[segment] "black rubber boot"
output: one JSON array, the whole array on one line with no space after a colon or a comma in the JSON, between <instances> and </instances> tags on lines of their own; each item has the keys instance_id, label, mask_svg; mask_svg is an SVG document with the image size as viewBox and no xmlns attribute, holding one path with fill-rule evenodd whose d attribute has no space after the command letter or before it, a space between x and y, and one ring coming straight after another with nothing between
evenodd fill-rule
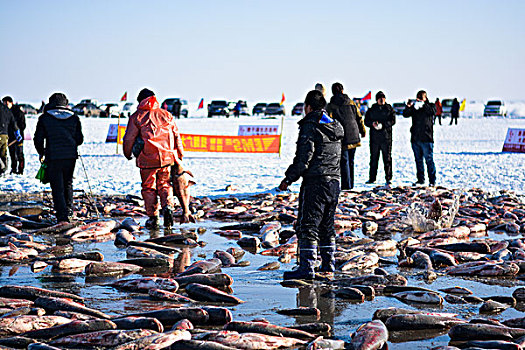
<instances>
[{"instance_id":1,"label":"black rubber boot","mask_svg":"<svg viewBox=\"0 0 525 350\"><path fill-rule=\"evenodd\" d=\"M146 221L145 226L148 229L155 229L159 228L159 218L156 216L150 216L148 220Z\"/></svg>"},{"instance_id":2,"label":"black rubber boot","mask_svg":"<svg viewBox=\"0 0 525 350\"><path fill-rule=\"evenodd\" d=\"M284 280L299 279L313 280L315 276L314 266L316 262L317 256L317 243L310 241L303 241L305 242L300 242L299 265L295 270L289 271L284 272L283 277Z\"/></svg>"},{"instance_id":3,"label":"black rubber boot","mask_svg":"<svg viewBox=\"0 0 525 350\"><path fill-rule=\"evenodd\" d=\"M169 207L165 207L164 209L163 207L164 226L165 228L169 228L173 226L173 209Z\"/></svg>"},{"instance_id":4,"label":"black rubber boot","mask_svg":"<svg viewBox=\"0 0 525 350\"><path fill-rule=\"evenodd\" d=\"M324 272L335 273L335 252L336 248L335 241L333 241L326 244L320 246L321 266L318 272Z\"/></svg>"}]
</instances>

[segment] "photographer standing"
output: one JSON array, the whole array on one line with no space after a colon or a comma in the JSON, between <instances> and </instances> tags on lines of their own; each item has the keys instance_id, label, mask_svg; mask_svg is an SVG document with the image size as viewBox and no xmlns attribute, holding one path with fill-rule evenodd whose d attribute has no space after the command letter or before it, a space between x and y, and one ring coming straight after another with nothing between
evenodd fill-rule
<instances>
[{"instance_id":1,"label":"photographer standing","mask_svg":"<svg viewBox=\"0 0 525 350\"><path fill-rule=\"evenodd\" d=\"M368 184L374 183L376 179L380 154L382 153L385 174L386 184L390 186L392 178L392 127L395 123L395 111L391 105L386 103L386 95L380 90L376 95L376 99L377 103L373 104L367 111L365 115L365 125L370 128L370 168Z\"/></svg>"},{"instance_id":2,"label":"photographer standing","mask_svg":"<svg viewBox=\"0 0 525 350\"><path fill-rule=\"evenodd\" d=\"M429 186L435 186L436 180L436 170L433 158L433 148L434 144L433 133L433 121L436 111L435 104L428 102L427 94L424 90L420 90L417 94L416 102L409 101L406 108L403 112L403 117L412 117L412 126L410 130L411 134L411 143L416 163L417 177L417 181L414 185L425 184L424 165L423 158L426 162L429 181Z\"/></svg>"}]
</instances>

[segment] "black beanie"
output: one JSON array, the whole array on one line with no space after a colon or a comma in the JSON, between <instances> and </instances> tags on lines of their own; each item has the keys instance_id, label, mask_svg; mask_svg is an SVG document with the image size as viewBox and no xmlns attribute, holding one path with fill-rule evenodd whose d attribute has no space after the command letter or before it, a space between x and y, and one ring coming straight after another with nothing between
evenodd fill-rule
<instances>
[{"instance_id":1,"label":"black beanie","mask_svg":"<svg viewBox=\"0 0 525 350\"><path fill-rule=\"evenodd\" d=\"M68 100L65 95L66 94L60 93L55 93L51 95L49 99L49 105L51 106L58 107L60 106L65 107L67 106L69 101Z\"/></svg>"},{"instance_id":2,"label":"black beanie","mask_svg":"<svg viewBox=\"0 0 525 350\"><path fill-rule=\"evenodd\" d=\"M377 91L376 97L376 101L380 98L386 98L385 94L381 91L379 91L378 93Z\"/></svg>"},{"instance_id":3,"label":"black beanie","mask_svg":"<svg viewBox=\"0 0 525 350\"><path fill-rule=\"evenodd\" d=\"M145 88L141 90L138 95L137 100L139 103L143 101L145 99L151 96L152 96L156 95L150 90L146 88Z\"/></svg>"}]
</instances>

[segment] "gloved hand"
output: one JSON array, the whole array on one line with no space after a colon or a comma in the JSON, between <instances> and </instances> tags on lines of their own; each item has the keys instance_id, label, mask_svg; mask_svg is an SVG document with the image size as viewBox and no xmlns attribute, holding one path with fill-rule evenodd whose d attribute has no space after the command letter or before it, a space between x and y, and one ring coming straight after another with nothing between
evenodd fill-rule
<instances>
[{"instance_id":1,"label":"gloved hand","mask_svg":"<svg viewBox=\"0 0 525 350\"><path fill-rule=\"evenodd\" d=\"M15 133L15 138L17 142L22 142L23 140L23 138L20 132L20 130L16 130Z\"/></svg>"}]
</instances>

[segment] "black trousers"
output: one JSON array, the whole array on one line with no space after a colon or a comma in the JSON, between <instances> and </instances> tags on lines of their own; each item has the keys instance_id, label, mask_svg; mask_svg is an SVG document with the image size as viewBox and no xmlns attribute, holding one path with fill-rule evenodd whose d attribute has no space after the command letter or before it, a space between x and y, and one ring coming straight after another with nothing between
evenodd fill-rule
<instances>
[{"instance_id":1,"label":"black trousers","mask_svg":"<svg viewBox=\"0 0 525 350\"><path fill-rule=\"evenodd\" d=\"M391 154L392 148L392 141L380 142L382 143L374 142L370 142L370 167L369 178L371 181L375 181L377 176L379 158L381 153L382 155L383 161L386 181L388 182L392 180L392 158Z\"/></svg>"},{"instance_id":2,"label":"black trousers","mask_svg":"<svg viewBox=\"0 0 525 350\"><path fill-rule=\"evenodd\" d=\"M451 120L449 125L452 125L454 122L456 126L458 123L458 115L453 115L455 114L451 115Z\"/></svg>"},{"instance_id":3,"label":"black trousers","mask_svg":"<svg viewBox=\"0 0 525 350\"><path fill-rule=\"evenodd\" d=\"M351 190L354 186L354 161L356 150L356 148L348 149L344 145L343 147L341 155L341 190Z\"/></svg>"},{"instance_id":4,"label":"black trousers","mask_svg":"<svg viewBox=\"0 0 525 350\"><path fill-rule=\"evenodd\" d=\"M16 143L10 146L9 145L9 150L11 161L11 172L17 174L23 174L23 173L25 162L23 150L23 144L16 144Z\"/></svg>"},{"instance_id":5,"label":"black trousers","mask_svg":"<svg viewBox=\"0 0 525 350\"><path fill-rule=\"evenodd\" d=\"M68 216L72 215L73 191L73 187L72 182L76 159L66 159L62 160L56 160L46 161L47 165L46 171L51 187L54 207L56 214L57 221L68 221Z\"/></svg>"},{"instance_id":6,"label":"black trousers","mask_svg":"<svg viewBox=\"0 0 525 350\"><path fill-rule=\"evenodd\" d=\"M326 181L303 182L301 186L299 198L299 209L296 228L297 237L301 241L306 241L315 242L319 245L330 245L335 239L334 217L337 206L340 189L340 184L338 179L334 179Z\"/></svg>"}]
</instances>

